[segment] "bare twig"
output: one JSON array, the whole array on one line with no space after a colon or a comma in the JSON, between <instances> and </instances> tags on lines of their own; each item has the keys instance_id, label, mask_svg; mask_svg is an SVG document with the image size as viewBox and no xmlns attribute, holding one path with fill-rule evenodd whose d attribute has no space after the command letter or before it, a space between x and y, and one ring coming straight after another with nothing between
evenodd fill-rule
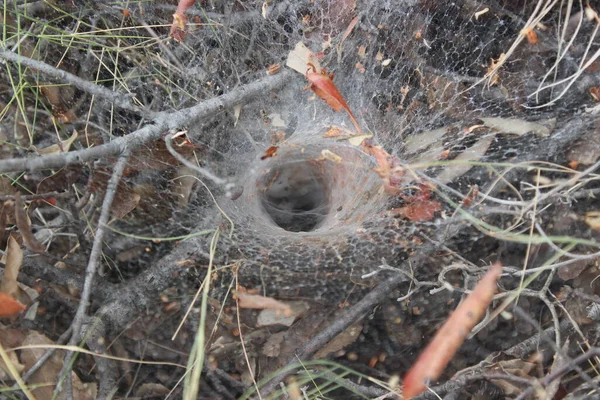
<instances>
[{"instance_id":1,"label":"bare twig","mask_svg":"<svg viewBox=\"0 0 600 400\"><path fill-rule=\"evenodd\" d=\"M57 349L55 348L50 348L45 352L43 356L39 358L33 366L24 374L22 378L25 383L40 367L44 365L49 358L54 354ZM72 328L68 328L58 339L55 343L61 345L67 342L68 339L72 332ZM17 389L18 385L14 384L13 389Z\"/></svg>"},{"instance_id":2,"label":"bare twig","mask_svg":"<svg viewBox=\"0 0 600 400\"><path fill-rule=\"evenodd\" d=\"M191 162L184 157L175 150L172 145L172 140L178 133L173 133L165 136L165 141L166 147L171 154L176 159L185 166L197 172L217 185L222 186L227 186L227 180L219 177L215 175L210 171L195 164Z\"/></svg>"},{"instance_id":3,"label":"bare twig","mask_svg":"<svg viewBox=\"0 0 600 400\"><path fill-rule=\"evenodd\" d=\"M113 201L117 191L117 187L127 163L129 157L129 153L125 153L119 159L116 164L106 190L98 223L98 227L95 234L91 253L89 258L83 290L81 294L80 305L75 316L73 324L73 335L71 339L71 345L75 344L79 341L81 332L80 331L83 320L90 303L90 296L92 292L93 283L98 267L100 258L102 253L103 239L110 216Z\"/></svg>"},{"instance_id":4,"label":"bare twig","mask_svg":"<svg viewBox=\"0 0 600 400\"><path fill-rule=\"evenodd\" d=\"M41 169L60 168L68 165L79 164L98 159L123 153L126 149L133 150L144 144L160 138L165 131L176 129L183 125L190 124L197 120L214 114L249 100L278 87L282 86L291 79L292 75L291 71L284 71L280 73L240 87L218 97L207 100L195 106L174 112L156 114L153 125L147 125L129 134L115 139L103 145L82 150L48 155L32 158L20 158L5 160L0 160L0 173L40 170Z\"/></svg>"},{"instance_id":5,"label":"bare twig","mask_svg":"<svg viewBox=\"0 0 600 400\"><path fill-rule=\"evenodd\" d=\"M72 335L69 344L76 345L81 339L81 329L90 304L90 299L94 281L98 268L100 259L102 252L103 242L106 226L109 220L113 201L122 175L127 163L130 154L127 152L119 158L116 164L106 190L98 223L98 227L95 235L86 271L86 275L79 305L72 324ZM72 353L68 353L63 366L63 370L60 376L64 376L63 373L69 375L68 368L71 368ZM66 381L68 386L71 380L68 375ZM60 391L60 385L57 385L57 392Z\"/></svg>"},{"instance_id":6,"label":"bare twig","mask_svg":"<svg viewBox=\"0 0 600 400\"><path fill-rule=\"evenodd\" d=\"M52 198L56 199L57 198L65 198L70 196L71 194L67 192L63 192L53 191L54 192L41 193L37 194L23 195L20 196L23 201L46 200ZM17 196L15 195L0 195L0 201L15 200Z\"/></svg>"},{"instance_id":7,"label":"bare twig","mask_svg":"<svg viewBox=\"0 0 600 400\"><path fill-rule=\"evenodd\" d=\"M108 143L96 147L92 147L87 149L43 156L31 158L17 158L5 160L0 160L0 173L24 171L31 171L43 169L58 169L68 165L79 164L94 160L119 154L127 148L134 149L145 143L159 138L166 128L166 123L160 124L148 125L125 136L119 137Z\"/></svg>"}]
</instances>

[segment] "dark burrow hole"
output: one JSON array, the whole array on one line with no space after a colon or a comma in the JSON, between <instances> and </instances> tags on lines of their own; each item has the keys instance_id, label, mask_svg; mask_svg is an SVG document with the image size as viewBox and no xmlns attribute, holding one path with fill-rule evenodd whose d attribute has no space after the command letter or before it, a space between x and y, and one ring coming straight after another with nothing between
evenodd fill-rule
<instances>
[{"instance_id":1,"label":"dark burrow hole","mask_svg":"<svg viewBox=\"0 0 600 400\"><path fill-rule=\"evenodd\" d=\"M275 166L259 180L259 194L262 207L270 219L277 225L287 231L296 232L309 232L319 227L326 217L330 209L330 188L326 174L318 166L309 161L299 160L279 166Z\"/></svg>"}]
</instances>

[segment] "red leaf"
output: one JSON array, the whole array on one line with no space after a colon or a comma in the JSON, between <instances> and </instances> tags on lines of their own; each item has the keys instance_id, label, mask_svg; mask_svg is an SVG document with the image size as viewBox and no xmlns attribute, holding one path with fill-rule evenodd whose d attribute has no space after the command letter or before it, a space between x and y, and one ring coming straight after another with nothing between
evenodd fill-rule
<instances>
[{"instance_id":1,"label":"red leaf","mask_svg":"<svg viewBox=\"0 0 600 400\"><path fill-rule=\"evenodd\" d=\"M277 153L278 146L270 146L266 151L264 155L261 158L261 160L264 160L271 157L275 156Z\"/></svg>"},{"instance_id":2,"label":"red leaf","mask_svg":"<svg viewBox=\"0 0 600 400\"><path fill-rule=\"evenodd\" d=\"M436 380L461 345L471 330L484 314L491 301L496 290L496 281L502 273L502 267L500 263L496 263L484 276L469 295L456 309L437 333L434 338L420 356L404 378L404 386L403 390L404 400L408 400L425 390L427 383Z\"/></svg>"},{"instance_id":3,"label":"red leaf","mask_svg":"<svg viewBox=\"0 0 600 400\"><path fill-rule=\"evenodd\" d=\"M10 317L15 315L26 309L26 306L25 306L11 296L5 293L0 292L0 317Z\"/></svg>"},{"instance_id":4,"label":"red leaf","mask_svg":"<svg viewBox=\"0 0 600 400\"><path fill-rule=\"evenodd\" d=\"M177 7L175 14L173 16L173 21L170 32L170 37L171 37L179 42L183 41L185 34L188 20L184 13L189 8L195 4L195 0L180 0Z\"/></svg>"},{"instance_id":5,"label":"red leaf","mask_svg":"<svg viewBox=\"0 0 600 400\"><path fill-rule=\"evenodd\" d=\"M329 75L323 71L322 73L312 72L307 72L306 77L310 83L310 87L316 95L322 99L332 108L337 112L341 111L343 109L347 112L358 134L361 134L361 130L357 122L343 97L335 85L332 80L332 75Z\"/></svg>"}]
</instances>

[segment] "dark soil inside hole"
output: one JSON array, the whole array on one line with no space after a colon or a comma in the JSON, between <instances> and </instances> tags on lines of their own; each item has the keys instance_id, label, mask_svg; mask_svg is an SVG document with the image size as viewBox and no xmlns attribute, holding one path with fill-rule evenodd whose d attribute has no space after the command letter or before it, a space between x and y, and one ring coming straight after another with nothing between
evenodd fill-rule
<instances>
[{"instance_id":1,"label":"dark soil inside hole","mask_svg":"<svg viewBox=\"0 0 600 400\"><path fill-rule=\"evenodd\" d=\"M332 183L325 181L329 178L323 175L322 171L319 171L318 166L300 162L294 163L277 167L264 177L261 185L266 187L261 200L264 210L276 225L287 231L296 232L308 232L317 228L327 215L330 210L329 202L330 192L329 185Z\"/></svg>"}]
</instances>

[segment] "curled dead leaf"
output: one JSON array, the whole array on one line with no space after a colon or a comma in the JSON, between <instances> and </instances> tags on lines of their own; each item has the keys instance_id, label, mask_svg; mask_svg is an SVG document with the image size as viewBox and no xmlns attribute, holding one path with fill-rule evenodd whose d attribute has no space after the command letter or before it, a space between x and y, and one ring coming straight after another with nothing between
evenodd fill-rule
<instances>
[{"instance_id":1,"label":"curled dead leaf","mask_svg":"<svg viewBox=\"0 0 600 400\"><path fill-rule=\"evenodd\" d=\"M31 227L31 223L27 214L25 210L25 206L23 200L18 192L15 196L15 214L16 224L26 246L32 250L39 253L45 251L45 246L38 241L35 237L32 231Z\"/></svg>"},{"instance_id":2,"label":"curled dead leaf","mask_svg":"<svg viewBox=\"0 0 600 400\"><path fill-rule=\"evenodd\" d=\"M72 134L67 140L61 140L58 144L54 144L44 148L36 149L38 154L43 155L50 154L54 154L64 152L68 152L71 146L78 137L78 133L75 129Z\"/></svg>"},{"instance_id":3,"label":"curled dead leaf","mask_svg":"<svg viewBox=\"0 0 600 400\"><path fill-rule=\"evenodd\" d=\"M17 296L19 289L17 278L23 261L23 252L19 244L12 234L10 235L7 242L5 266L4 271L0 285L0 292L13 296Z\"/></svg>"}]
</instances>

